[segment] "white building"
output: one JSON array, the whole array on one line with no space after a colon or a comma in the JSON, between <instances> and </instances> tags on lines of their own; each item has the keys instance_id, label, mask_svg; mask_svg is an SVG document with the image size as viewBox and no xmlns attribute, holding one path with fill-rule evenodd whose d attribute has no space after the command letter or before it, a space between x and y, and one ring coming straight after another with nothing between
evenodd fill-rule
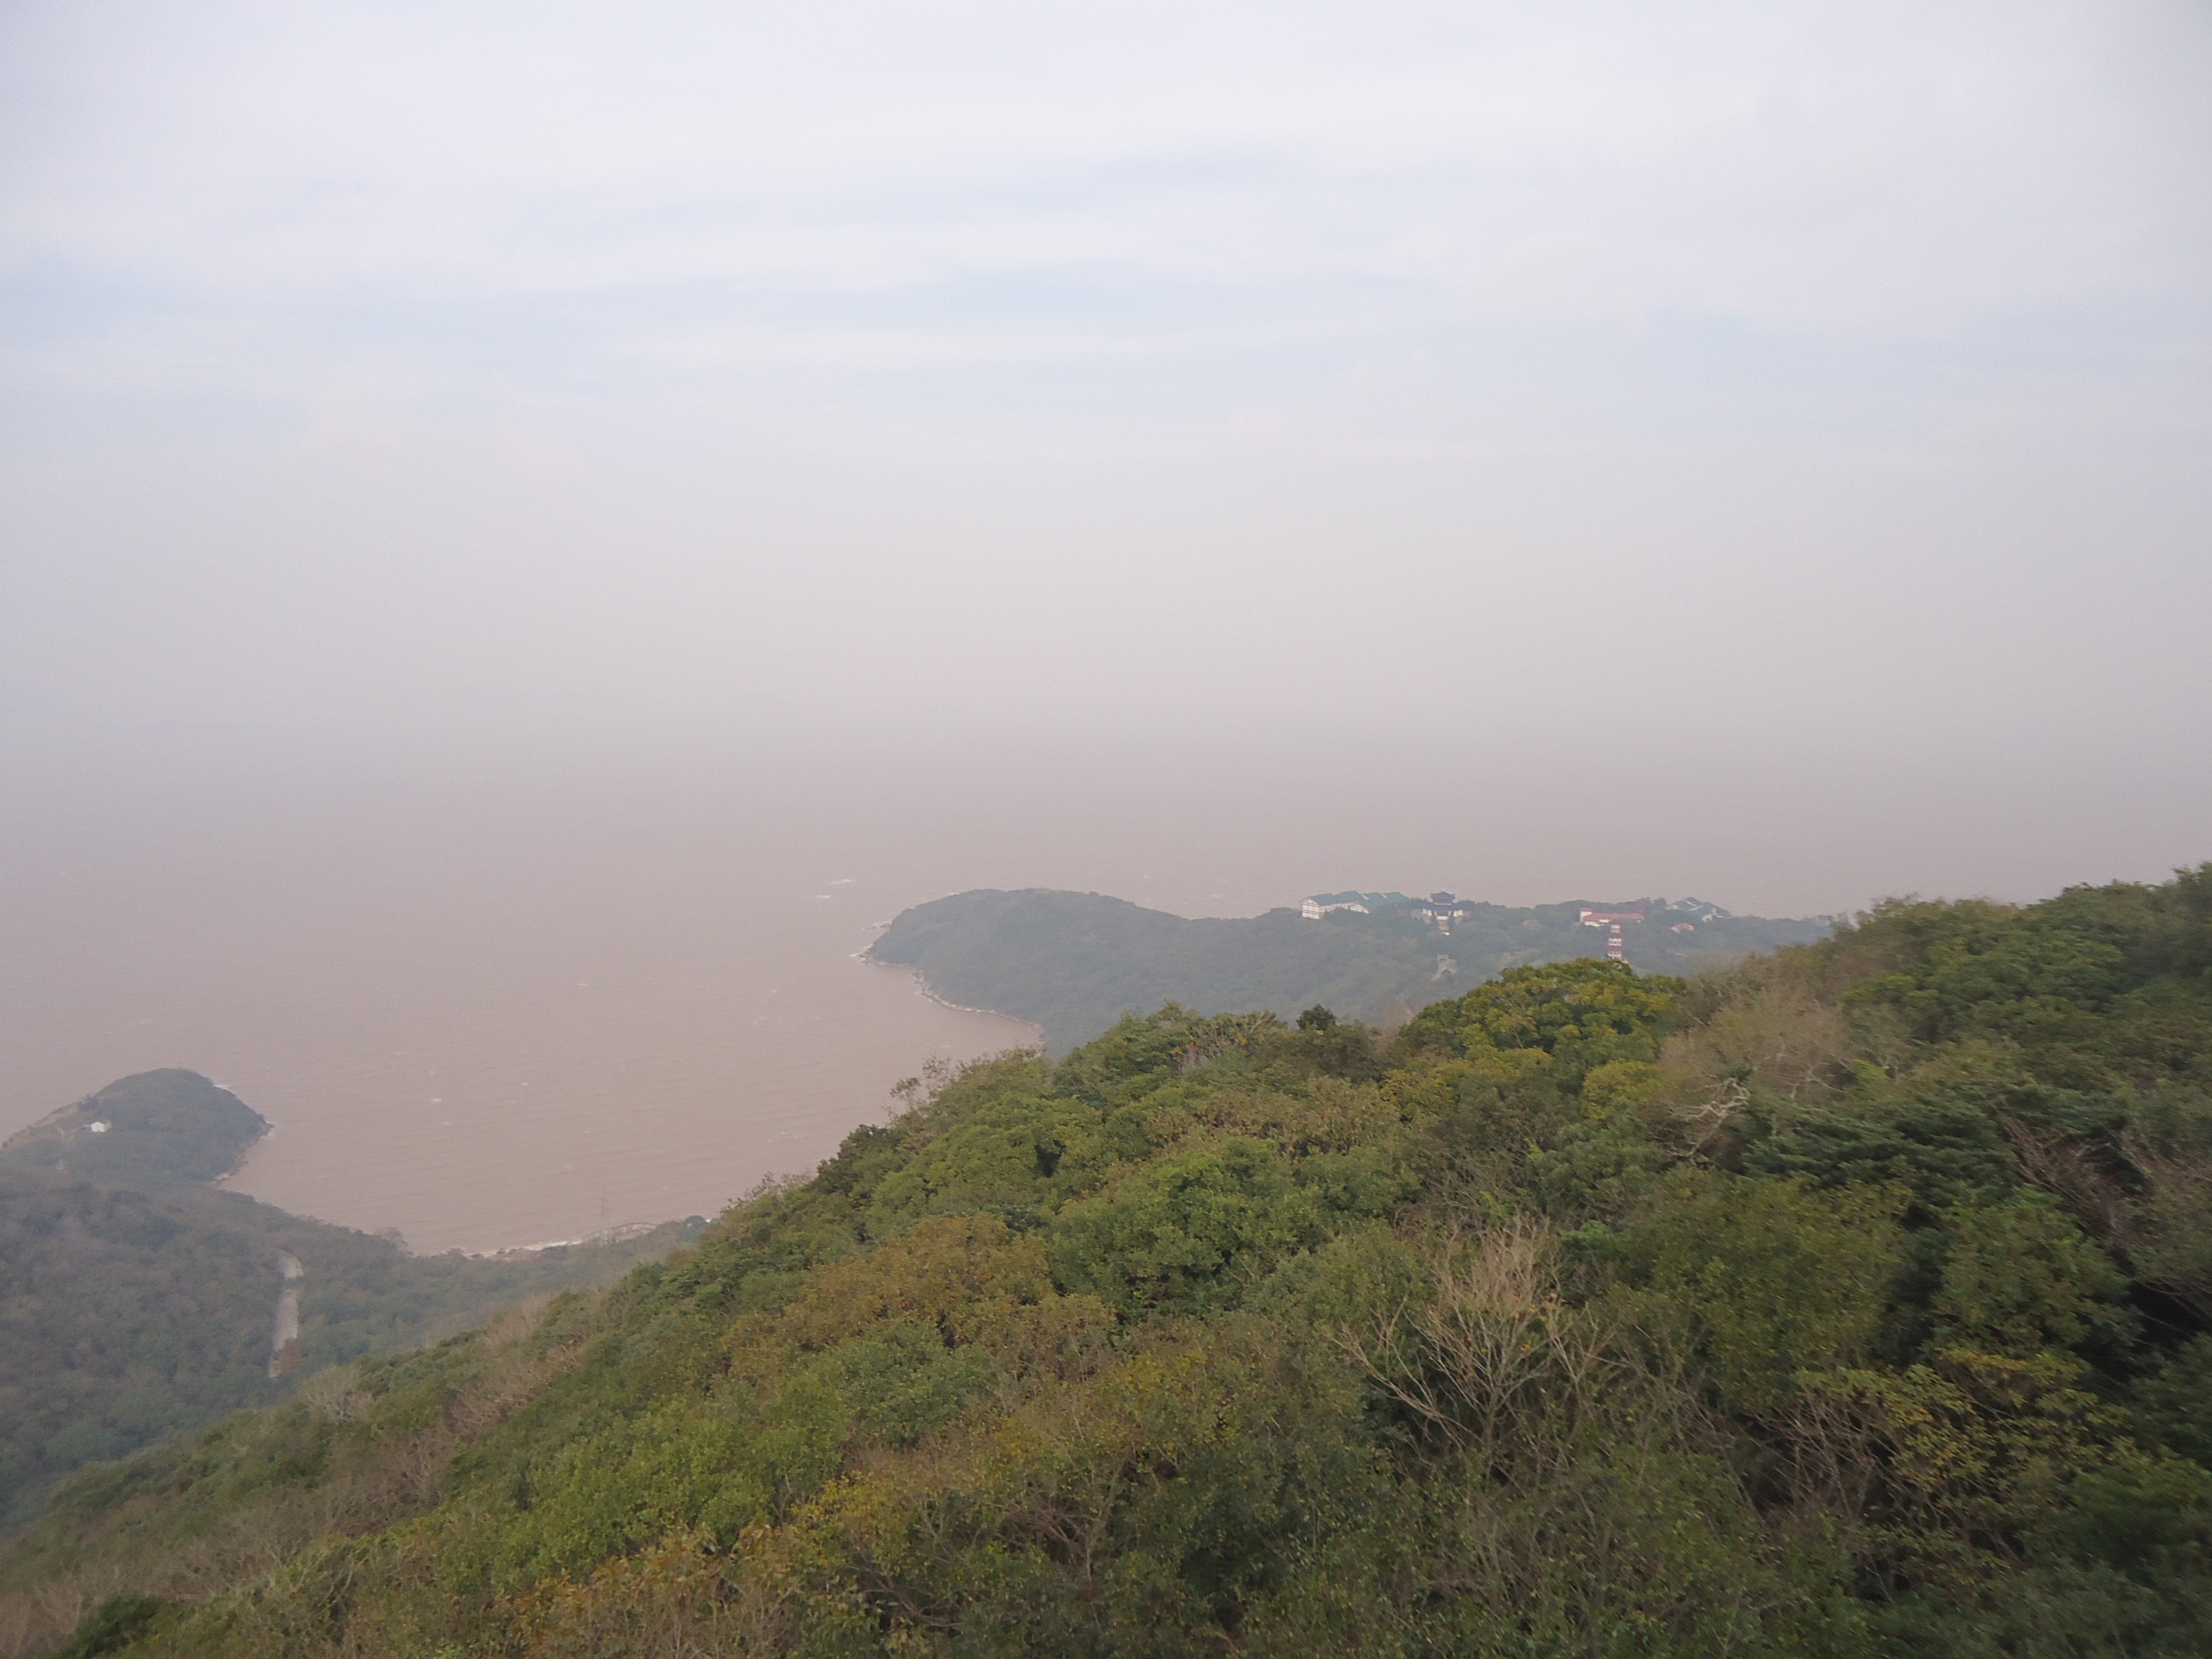
<instances>
[{"instance_id":1,"label":"white building","mask_svg":"<svg viewBox=\"0 0 2212 1659\"><path fill-rule=\"evenodd\" d=\"M1346 910L1364 915L1370 913L1360 893L1350 892L1309 896L1302 902L1300 913L1304 919L1317 920L1334 911Z\"/></svg>"}]
</instances>

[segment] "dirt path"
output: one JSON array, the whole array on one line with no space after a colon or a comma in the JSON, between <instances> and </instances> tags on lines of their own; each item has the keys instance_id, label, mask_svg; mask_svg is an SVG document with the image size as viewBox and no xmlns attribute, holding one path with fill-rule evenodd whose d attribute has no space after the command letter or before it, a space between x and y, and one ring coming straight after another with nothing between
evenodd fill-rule
<instances>
[{"instance_id":1,"label":"dirt path","mask_svg":"<svg viewBox=\"0 0 2212 1659\"><path fill-rule=\"evenodd\" d=\"M296 1282L304 1273L304 1264L289 1252L279 1251L276 1261L285 1282L276 1309L271 1358L269 1363L269 1374L273 1379L290 1368L286 1363L288 1348L295 1353L300 1331L299 1300L300 1293Z\"/></svg>"}]
</instances>

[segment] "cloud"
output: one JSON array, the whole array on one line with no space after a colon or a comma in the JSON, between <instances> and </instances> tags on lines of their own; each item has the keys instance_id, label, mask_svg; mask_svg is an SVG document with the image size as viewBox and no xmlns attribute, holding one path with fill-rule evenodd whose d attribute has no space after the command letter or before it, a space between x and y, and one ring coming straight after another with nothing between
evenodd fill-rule
<instances>
[{"instance_id":1,"label":"cloud","mask_svg":"<svg viewBox=\"0 0 2212 1659\"><path fill-rule=\"evenodd\" d=\"M2189 108L2159 64L2204 46L2182 9L2111 4L1030 7L281 6L172 3L118 10L46 3L15 13L7 208L14 270L109 289L111 324L134 317L131 292L230 314L306 316L331 353L428 338L477 308L540 307L537 343L558 362L562 301L615 333L678 345L733 326L848 364L857 333L879 333L888 368L912 359L914 321L970 290L976 325L937 340L983 360L1038 349L1030 313L1061 306L1137 337L1236 334L1220 310L1252 310L1323 337L1392 322L1630 321L1686 312L1764 326L1905 334L1968 327L1990 314L2194 305L2208 220L2170 128ZM1059 334L1080 357L1099 325Z\"/></svg>"},{"instance_id":2,"label":"cloud","mask_svg":"<svg viewBox=\"0 0 2212 1659\"><path fill-rule=\"evenodd\" d=\"M1945 708L2027 731L2199 684L2186 621L2201 594L2212 142L2205 14L2159 0L1448 4L324 4L155 0L126 9L26 0L0 15L0 345L17 550L0 572L0 650L27 684L168 717L316 709L671 711L953 708L1115 718L1532 722L1582 736L1623 720L1843 730ZM1576 617L1635 617L1643 657L1588 652ZM1407 607L1476 621L1409 648ZM1746 701L1747 676L1793 688Z\"/></svg>"}]
</instances>

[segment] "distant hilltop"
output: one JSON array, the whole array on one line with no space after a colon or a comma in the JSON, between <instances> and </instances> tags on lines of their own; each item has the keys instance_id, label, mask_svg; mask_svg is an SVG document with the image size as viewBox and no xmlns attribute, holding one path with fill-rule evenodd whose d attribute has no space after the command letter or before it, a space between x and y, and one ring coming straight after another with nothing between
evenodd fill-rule
<instances>
[{"instance_id":1,"label":"distant hilltop","mask_svg":"<svg viewBox=\"0 0 2212 1659\"><path fill-rule=\"evenodd\" d=\"M41 1170L81 1181L150 1192L218 1181L234 1169L248 1149L269 1130L268 1121L231 1091L192 1072L173 1068L137 1074L51 1114L0 1144L0 1167Z\"/></svg>"},{"instance_id":2,"label":"distant hilltop","mask_svg":"<svg viewBox=\"0 0 2212 1659\"><path fill-rule=\"evenodd\" d=\"M1702 899L1576 900L1522 908L1486 903L1439 891L1421 898L1396 892L1325 892L1249 919L1187 919L1093 892L977 890L913 908L896 917L869 953L873 961L915 968L934 994L957 1005L992 1010L1039 1024L1048 1050L1061 1054L1103 1032L1123 1015L1176 1002L1213 1011L1272 1011L1286 1018L1318 1003L1346 1018L1391 1022L1522 963L1608 956L1647 972L1691 973L1829 933L1829 918L1782 920L1739 916Z\"/></svg>"}]
</instances>

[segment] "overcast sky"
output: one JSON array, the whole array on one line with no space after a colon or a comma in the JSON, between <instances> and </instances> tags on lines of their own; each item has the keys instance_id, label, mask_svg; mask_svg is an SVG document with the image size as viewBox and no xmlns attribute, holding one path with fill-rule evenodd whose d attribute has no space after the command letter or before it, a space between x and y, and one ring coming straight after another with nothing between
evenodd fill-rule
<instances>
[{"instance_id":1,"label":"overcast sky","mask_svg":"<svg viewBox=\"0 0 2212 1659\"><path fill-rule=\"evenodd\" d=\"M14 0L0 12L0 214L5 214L0 696L11 720L809 730L924 720L1023 730L1360 731L1833 752L2136 753L2202 770L2212 611L2212 11L2135 0L1690 3L665 4Z\"/></svg>"}]
</instances>

